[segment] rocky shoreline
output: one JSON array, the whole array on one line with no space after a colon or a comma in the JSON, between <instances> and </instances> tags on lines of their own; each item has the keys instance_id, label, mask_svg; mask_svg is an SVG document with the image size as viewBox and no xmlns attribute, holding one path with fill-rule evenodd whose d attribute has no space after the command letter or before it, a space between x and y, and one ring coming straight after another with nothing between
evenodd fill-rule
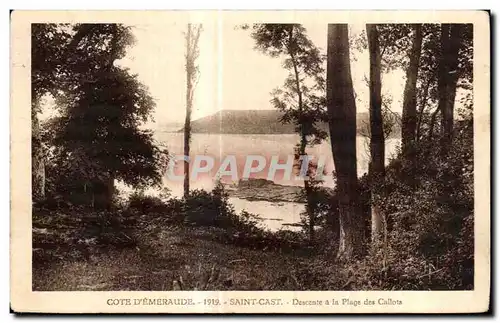
<instances>
[{"instance_id":1,"label":"rocky shoreline","mask_svg":"<svg viewBox=\"0 0 500 323\"><path fill-rule=\"evenodd\" d=\"M225 188L230 197L234 197L251 201L285 202L305 203L305 197L303 194L303 188L299 186L292 186L276 184L272 181L264 179L257 179L249 178L251 179L241 180L236 184L226 184Z\"/></svg>"},{"instance_id":2,"label":"rocky shoreline","mask_svg":"<svg viewBox=\"0 0 500 323\"><path fill-rule=\"evenodd\" d=\"M251 201L285 202L290 202L305 203L305 199L302 195L302 188L298 186L289 186L276 184L272 181L264 179L257 179L249 178L251 179L241 180L236 184L229 184L224 186L230 197L235 197Z\"/></svg>"}]
</instances>

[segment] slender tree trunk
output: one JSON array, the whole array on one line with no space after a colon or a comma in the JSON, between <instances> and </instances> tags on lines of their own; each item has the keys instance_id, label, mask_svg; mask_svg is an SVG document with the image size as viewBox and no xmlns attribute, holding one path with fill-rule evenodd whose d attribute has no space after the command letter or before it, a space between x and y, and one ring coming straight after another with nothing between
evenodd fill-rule
<instances>
[{"instance_id":1,"label":"slender tree trunk","mask_svg":"<svg viewBox=\"0 0 500 323\"><path fill-rule=\"evenodd\" d=\"M454 108L454 104L456 93L458 60L458 56L460 44L460 36L461 28L459 24L442 24L440 41L441 45L441 52L438 69L438 95L439 99L438 106L442 116L441 133L442 131L442 152L446 153L451 142L453 133Z\"/></svg>"},{"instance_id":2,"label":"slender tree trunk","mask_svg":"<svg viewBox=\"0 0 500 323\"><path fill-rule=\"evenodd\" d=\"M350 259L361 255L363 251L363 219L360 214L356 156L356 108L350 66L348 31L348 24L328 24L327 66L327 109L329 117L329 124L332 152L334 161L339 204L339 218L340 228L338 258Z\"/></svg>"},{"instance_id":3,"label":"slender tree trunk","mask_svg":"<svg viewBox=\"0 0 500 323\"><path fill-rule=\"evenodd\" d=\"M192 88L192 81L193 65L191 54L191 48L192 28L191 24L188 24L186 39L186 112L184 130L184 156L190 156L190 146L191 126L192 100L191 96ZM189 161L184 161L184 198L188 197L190 189Z\"/></svg>"},{"instance_id":4,"label":"slender tree trunk","mask_svg":"<svg viewBox=\"0 0 500 323\"><path fill-rule=\"evenodd\" d=\"M438 109L437 107L433 113L432 112L431 119L429 124L429 128L428 141L430 144L432 140L434 135L434 129L437 116L440 111L439 106Z\"/></svg>"},{"instance_id":5,"label":"slender tree trunk","mask_svg":"<svg viewBox=\"0 0 500 323\"><path fill-rule=\"evenodd\" d=\"M414 33L412 46L409 59L409 66L406 72L406 83L404 91L402 121L402 149L404 157L409 163L411 169L408 174L410 183L412 183L414 176L413 167L416 163L415 142L417 119L416 107L417 103L416 85L422 44L422 24L414 24L413 29Z\"/></svg>"},{"instance_id":6,"label":"slender tree trunk","mask_svg":"<svg viewBox=\"0 0 500 323\"><path fill-rule=\"evenodd\" d=\"M312 244L315 238L315 228L314 230L315 222L315 214L313 204L313 188L310 184L309 180L306 178L304 181L304 187L306 198L306 210L308 217L308 223L309 239ZM306 150L307 141L306 137L302 131L301 135L301 139L299 151L299 156L306 156L305 148ZM306 172L306 177L311 176L308 168ZM304 159L303 162L307 162Z\"/></svg>"},{"instance_id":7,"label":"slender tree trunk","mask_svg":"<svg viewBox=\"0 0 500 323\"><path fill-rule=\"evenodd\" d=\"M36 96L31 100L33 100L32 117L32 198L33 202L42 201L45 197L45 157L42 144L39 121L37 115L37 105L39 101Z\"/></svg>"},{"instance_id":8,"label":"slender tree trunk","mask_svg":"<svg viewBox=\"0 0 500 323\"><path fill-rule=\"evenodd\" d=\"M309 239L311 243L315 240L315 214L313 204L313 188L310 184L309 179L304 179L304 187L306 198L306 210L308 217L308 223ZM306 145L306 140L305 136L301 136L300 151L299 155L304 156L306 155L305 149ZM309 177L310 175L309 168L306 172L306 176Z\"/></svg>"},{"instance_id":9,"label":"slender tree trunk","mask_svg":"<svg viewBox=\"0 0 500 323\"><path fill-rule=\"evenodd\" d=\"M447 107L447 101L448 97L447 93L448 85L448 64L449 42L450 24L441 24L440 49L440 54L438 66L438 109L441 113L442 117L441 128L442 136L444 137L447 132L449 132L450 128L449 121L449 115L446 113L449 112L449 107ZM444 145L445 140L443 138L442 145Z\"/></svg>"},{"instance_id":10,"label":"slender tree trunk","mask_svg":"<svg viewBox=\"0 0 500 323\"><path fill-rule=\"evenodd\" d=\"M383 234L383 216L380 209L377 204L377 200L378 194L376 186L380 184L383 180L385 175L385 152L383 123L382 112L381 85L381 59L378 36L377 25L367 25L367 31L370 60L370 133L370 149L371 157L370 164L371 194L371 214L372 230L371 235L374 245L378 244Z\"/></svg>"},{"instance_id":11,"label":"slender tree trunk","mask_svg":"<svg viewBox=\"0 0 500 323\"><path fill-rule=\"evenodd\" d=\"M431 117L429 124L429 129L427 139L426 141L427 145L433 145L434 131L435 126L438 115L440 111L439 107L438 107L432 112ZM424 157L422 158L428 158L433 151L432 149L428 149L432 147L433 146L430 146L425 149Z\"/></svg>"},{"instance_id":12,"label":"slender tree trunk","mask_svg":"<svg viewBox=\"0 0 500 323\"><path fill-rule=\"evenodd\" d=\"M192 102L188 94L186 94L186 112L184 130L184 156L190 156L190 150L191 128L191 124ZM189 159L184 162L184 197L188 197L190 189L190 180L189 163ZM190 79L189 73L188 71L187 84L187 93L190 93L192 90L192 83Z\"/></svg>"},{"instance_id":13,"label":"slender tree trunk","mask_svg":"<svg viewBox=\"0 0 500 323\"><path fill-rule=\"evenodd\" d=\"M300 140L298 152L299 157L306 155L307 138L302 124L303 102L303 95L300 84L300 74L297 65L293 43L292 45L294 28L293 25L290 25L288 44L287 48L290 56L293 67L295 85L295 89L297 93L298 99L299 124L300 132ZM309 236L310 242L314 242L315 231L314 233L315 220L315 216L313 207L312 194L313 194L311 186L308 179L304 179L304 188L306 196L306 210L308 217L309 222L308 225ZM309 171L308 169L305 176L309 176Z\"/></svg>"},{"instance_id":14,"label":"slender tree trunk","mask_svg":"<svg viewBox=\"0 0 500 323\"><path fill-rule=\"evenodd\" d=\"M418 112L417 120L416 133L416 142L419 142L421 135L422 128L421 130L423 116L427 102L427 100L429 92L429 88L432 81L432 77L430 75L428 79L426 82L424 87L422 91L422 95L420 104L420 108Z\"/></svg>"},{"instance_id":15,"label":"slender tree trunk","mask_svg":"<svg viewBox=\"0 0 500 323\"><path fill-rule=\"evenodd\" d=\"M191 118L193 102L195 83L197 79L197 71L196 60L199 54L198 42L201 30L201 25L195 28L189 23L186 35L186 91L186 112L184 130L184 155L190 157L191 125ZM184 197L189 196L190 186L189 161L184 161Z\"/></svg>"}]
</instances>

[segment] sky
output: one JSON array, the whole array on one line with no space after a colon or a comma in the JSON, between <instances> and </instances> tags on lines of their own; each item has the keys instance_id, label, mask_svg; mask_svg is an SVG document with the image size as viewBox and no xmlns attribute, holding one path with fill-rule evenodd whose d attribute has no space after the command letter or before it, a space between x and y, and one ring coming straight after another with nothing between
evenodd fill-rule
<instances>
[{"instance_id":1,"label":"sky","mask_svg":"<svg viewBox=\"0 0 500 323\"><path fill-rule=\"evenodd\" d=\"M204 24L200 40L200 53L198 61L200 77L195 90L192 120L213 114L220 110L272 109L270 93L276 88L282 86L289 72L282 67L283 57L272 58L255 49L255 45L249 30L242 30L238 25L214 22ZM183 123L185 116L186 73L184 68L185 64L185 38L186 24L167 23L163 24L140 24L131 26L136 42L128 48L126 56L114 64L129 68L149 90L156 103L153 115L154 122L147 123L146 127L154 130L168 123ZM369 99L367 80L369 73L369 58L367 50L359 51L351 48L351 69L358 112L368 111ZM401 112L405 77L403 70L396 70L382 75L382 95L390 95L392 99L391 111ZM307 29L307 34L316 46L325 54L327 42L327 24L302 24ZM48 97L39 119L44 120L57 114L54 108L53 99ZM350 37L357 35L365 29L364 24L349 24Z\"/></svg>"},{"instance_id":2,"label":"sky","mask_svg":"<svg viewBox=\"0 0 500 323\"><path fill-rule=\"evenodd\" d=\"M254 49L254 42L248 30L243 30L232 24L214 24L204 24L200 40L200 55L198 60L200 73L200 78L195 91L193 120L209 115L223 109L272 109L270 91L282 85L288 73L281 65L283 58L271 58ZM185 50L184 33L187 26L183 24L168 23L164 24L134 25L133 32L136 38L136 43L128 49L126 57L116 63L131 69L149 89L157 104L154 114L154 118L157 124L185 121L185 101L186 77L184 68L185 60ZM356 94L358 111L368 111L368 88L363 77L368 77L369 69L368 51L352 52L350 56L356 56L356 60L351 59L352 77ZM392 111L401 111L405 74L399 70L383 76L383 93L390 92L393 98ZM325 53L327 38L327 26L323 24L304 24L308 35L316 46ZM354 35L362 31L365 25L350 25L350 33Z\"/></svg>"}]
</instances>

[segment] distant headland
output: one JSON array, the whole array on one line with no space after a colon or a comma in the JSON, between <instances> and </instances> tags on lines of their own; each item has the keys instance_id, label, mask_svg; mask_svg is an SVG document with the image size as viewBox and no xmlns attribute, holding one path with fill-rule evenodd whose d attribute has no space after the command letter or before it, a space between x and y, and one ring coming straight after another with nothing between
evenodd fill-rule
<instances>
[{"instance_id":1,"label":"distant headland","mask_svg":"<svg viewBox=\"0 0 500 323\"><path fill-rule=\"evenodd\" d=\"M281 122L282 112L275 110L221 110L212 115L193 120L191 124L192 133L232 134L292 134L296 133L294 124ZM357 114L358 134L366 133L366 128L369 124L369 116L368 112L361 112ZM400 125L396 123L392 132L391 137L400 137ZM325 122L319 125L323 130L328 131L328 126ZM177 132L182 132L183 128L177 130Z\"/></svg>"}]
</instances>

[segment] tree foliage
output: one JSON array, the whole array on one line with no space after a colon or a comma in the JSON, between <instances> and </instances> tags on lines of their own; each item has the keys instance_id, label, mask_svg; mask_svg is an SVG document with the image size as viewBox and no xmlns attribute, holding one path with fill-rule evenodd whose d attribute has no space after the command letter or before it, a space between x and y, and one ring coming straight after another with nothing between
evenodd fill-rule
<instances>
[{"instance_id":1,"label":"tree foliage","mask_svg":"<svg viewBox=\"0 0 500 323\"><path fill-rule=\"evenodd\" d=\"M299 170L304 175L304 191L307 202L304 223L308 228L311 242L314 240L314 228L320 213L320 209L317 196L321 194L318 185L320 181L315 179L312 174L314 166L309 164L309 160L305 160L307 154L306 146L318 144L327 137L327 133L319 127L320 123L326 121L325 72L323 66L324 58L320 51L307 36L306 30L301 24L254 24L251 34L256 44L256 48L262 52L272 57L282 57L282 65L289 73L282 87L275 89L272 93L272 103L275 108L283 113L281 122L294 124L296 131L300 136L300 140L295 149L296 162Z\"/></svg>"},{"instance_id":2,"label":"tree foliage","mask_svg":"<svg viewBox=\"0 0 500 323\"><path fill-rule=\"evenodd\" d=\"M323 66L324 58L320 51L307 36L307 30L300 24L258 24L252 26L251 34L255 41L258 50L272 57L283 57L282 66L290 72L282 87L275 89L272 93L272 104L283 113L282 122L296 124L298 134L306 135L306 144L316 144L326 137L326 133L318 127L319 122L325 121L325 71Z\"/></svg>"},{"instance_id":3,"label":"tree foliage","mask_svg":"<svg viewBox=\"0 0 500 323\"><path fill-rule=\"evenodd\" d=\"M114 24L79 24L77 25L35 25L33 31L35 75L33 81L34 92L38 98L49 92L55 99L58 115L47 122L44 132L44 136L47 147L47 157L50 164L52 182L60 193L69 194L77 193L85 195L91 194L93 200L96 194L107 191L106 204L110 202L113 192L115 179L131 185L142 186L159 184L167 157L166 152L155 144L151 132L143 129L142 125L148 120L155 104L146 87L140 83L136 75L131 74L127 69L117 65L116 61L124 57L127 49L134 41L130 28L122 25ZM50 64L46 68L41 62L46 59Z\"/></svg>"}]
</instances>

